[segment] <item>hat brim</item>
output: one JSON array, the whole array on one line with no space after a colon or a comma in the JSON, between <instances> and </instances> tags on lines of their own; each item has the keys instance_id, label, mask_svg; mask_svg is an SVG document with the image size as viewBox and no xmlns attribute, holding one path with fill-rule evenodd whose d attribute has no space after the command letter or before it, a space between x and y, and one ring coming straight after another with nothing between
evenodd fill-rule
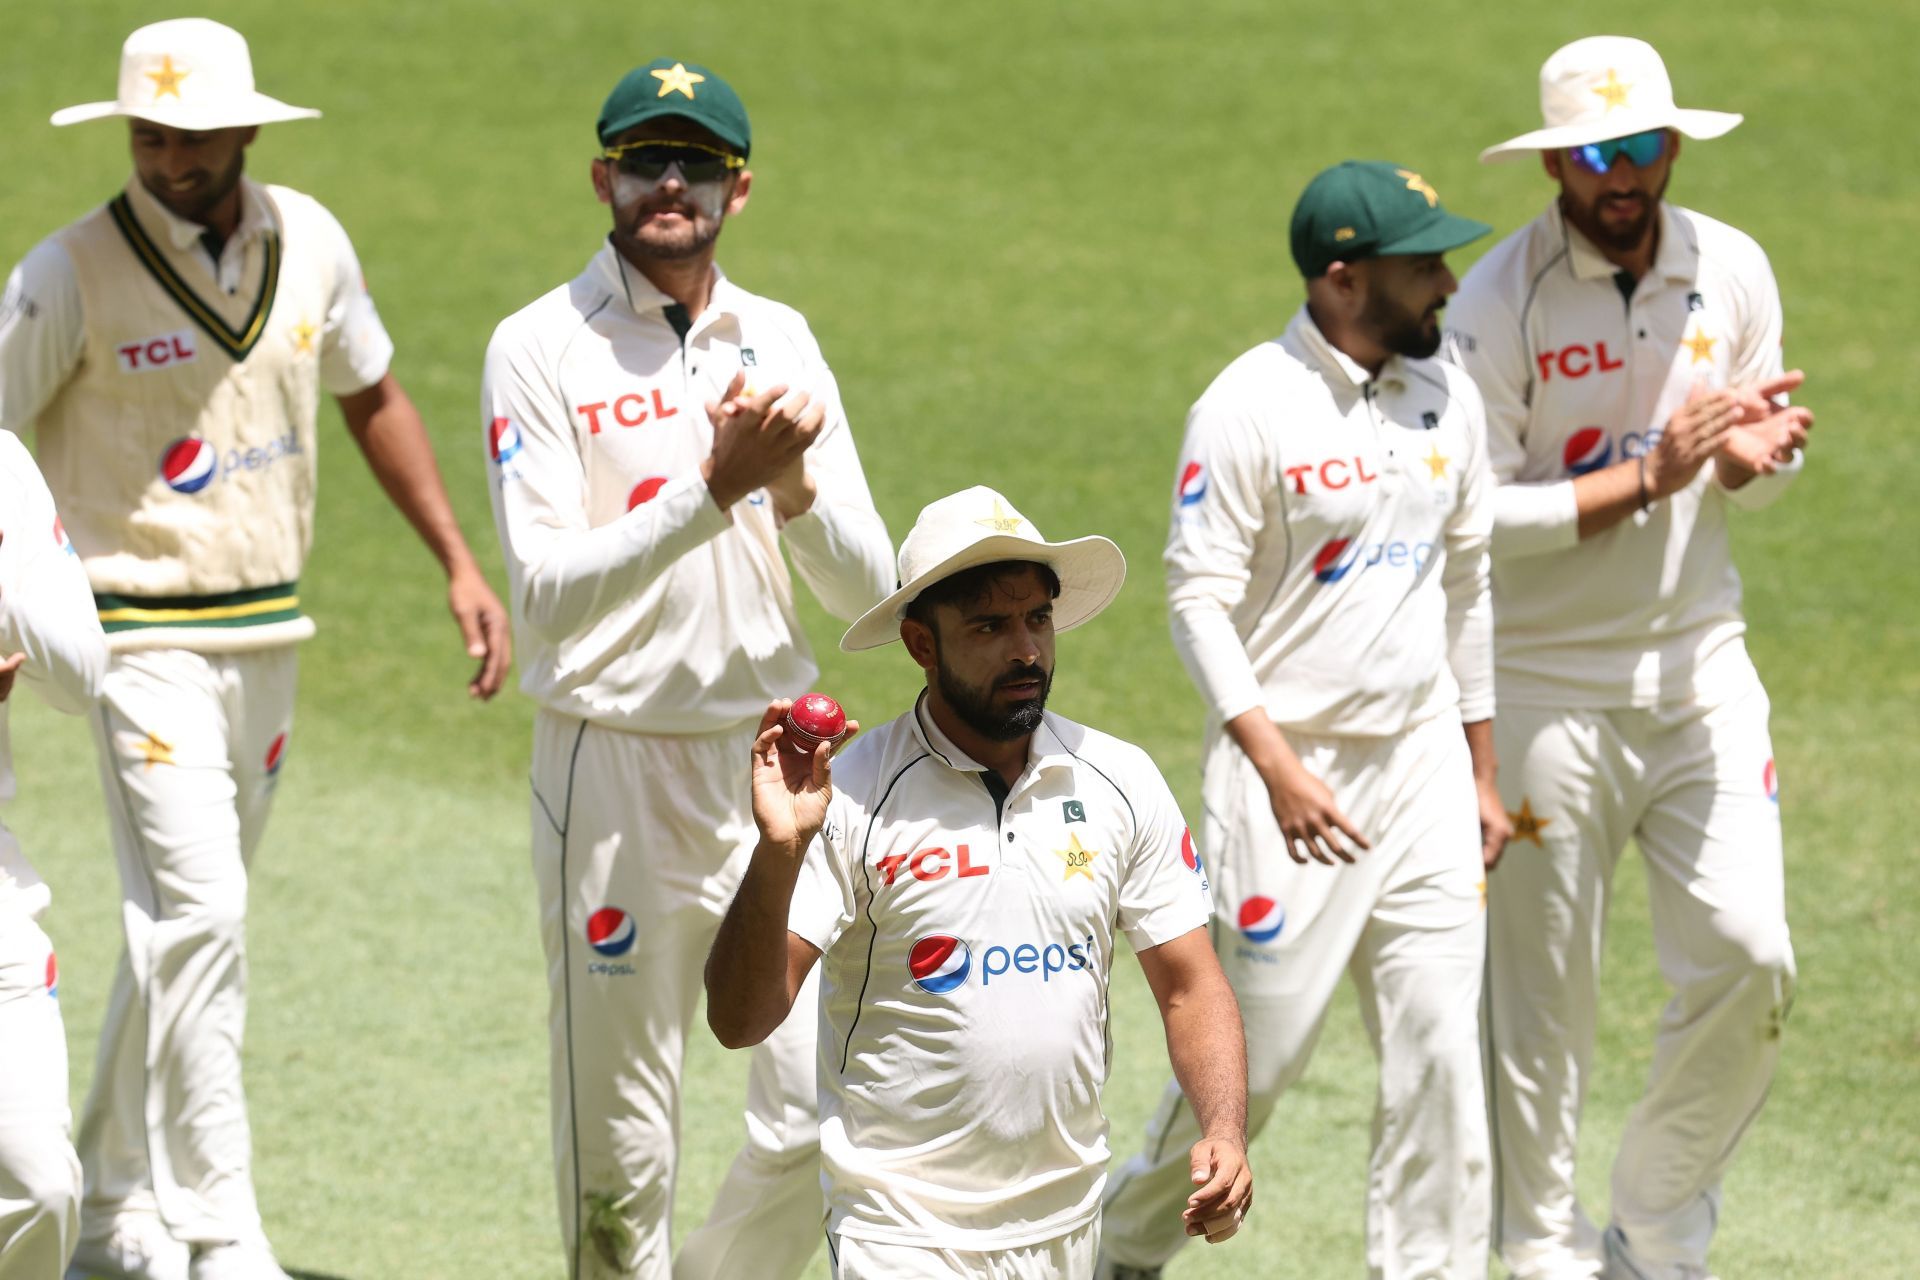
<instances>
[{"instance_id":1,"label":"hat brim","mask_svg":"<svg viewBox=\"0 0 1920 1280\"><path fill-rule=\"evenodd\" d=\"M1448 252L1492 233L1490 225L1443 212L1438 217L1430 220L1412 233L1377 247L1370 256L1397 256Z\"/></svg>"},{"instance_id":2,"label":"hat brim","mask_svg":"<svg viewBox=\"0 0 1920 1280\"><path fill-rule=\"evenodd\" d=\"M1048 565L1060 579L1060 595L1054 600L1053 627L1056 632L1069 630L1093 619L1117 597L1125 578L1125 558L1116 544L1098 534L1055 544L1000 534L974 543L906 583L856 620L840 638L842 651L855 652L881 647L900 639L899 625L912 601L931 585L969 568L1001 561L1031 561Z\"/></svg>"},{"instance_id":3,"label":"hat brim","mask_svg":"<svg viewBox=\"0 0 1920 1280\"><path fill-rule=\"evenodd\" d=\"M1689 138L1707 140L1723 136L1741 123L1745 117L1738 113L1676 108L1618 114L1578 123L1535 130L1487 148L1480 155L1481 163L1494 163L1531 153L1582 146L1659 128L1673 128Z\"/></svg>"},{"instance_id":4,"label":"hat brim","mask_svg":"<svg viewBox=\"0 0 1920 1280\"><path fill-rule=\"evenodd\" d=\"M750 153L750 142L735 135L719 131L712 120L692 115L676 108L679 104L671 99L658 105L648 104L639 109L631 111L609 123L600 133L603 145L609 140L639 125L658 119L676 117L687 120L701 128L745 159Z\"/></svg>"},{"instance_id":5,"label":"hat brim","mask_svg":"<svg viewBox=\"0 0 1920 1280\"><path fill-rule=\"evenodd\" d=\"M320 110L293 106L263 94L254 93L220 103L158 103L132 107L113 101L83 104L56 111L49 119L53 126L64 126L113 117L137 118L174 128L195 131L251 126L321 117Z\"/></svg>"}]
</instances>

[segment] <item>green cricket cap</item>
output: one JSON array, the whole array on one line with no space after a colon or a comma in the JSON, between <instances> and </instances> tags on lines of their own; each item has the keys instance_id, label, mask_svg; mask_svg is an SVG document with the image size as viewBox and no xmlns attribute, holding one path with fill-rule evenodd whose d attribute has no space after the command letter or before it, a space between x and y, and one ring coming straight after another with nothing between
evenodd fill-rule
<instances>
[{"instance_id":1,"label":"green cricket cap","mask_svg":"<svg viewBox=\"0 0 1920 1280\"><path fill-rule=\"evenodd\" d=\"M1352 261L1375 256L1445 253L1490 233L1491 226L1447 213L1433 187L1416 171L1387 162L1349 160L1319 173L1305 188L1294 210L1291 223L1291 253L1304 278L1320 277L1334 261Z\"/></svg>"},{"instance_id":2,"label":"green cricket cap","mask_svg":"<svg viewBox=\"0 0 1920 1280\"><path fill-rule=\"evenodd\" d=\"M596 127L601 144L636 125L659 117L675 116L694 121L744 158L750 153L751 135L746 108L728 82L704 66L669 58L657 58L628 72L615 86L604 103Z\"/></svg>"}]
</instances>

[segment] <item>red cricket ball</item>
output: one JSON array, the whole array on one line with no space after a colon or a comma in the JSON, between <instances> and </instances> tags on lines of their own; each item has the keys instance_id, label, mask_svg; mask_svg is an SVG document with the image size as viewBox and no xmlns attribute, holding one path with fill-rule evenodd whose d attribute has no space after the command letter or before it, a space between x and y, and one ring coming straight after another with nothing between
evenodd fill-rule
<instances>
[{"instance_id":1,"label":"red cricket ball","mask_svg":"<svg viewBox=\"0 0 1920 1280\"><path fill-rule=\"evenodd\" d=\"M781 743L786 749L810 756L821 743L837 744L846 735L846 716L839 703L829 695L817 692L810 692L795 700L783 719Z\"/></svg>"}]
</instances>

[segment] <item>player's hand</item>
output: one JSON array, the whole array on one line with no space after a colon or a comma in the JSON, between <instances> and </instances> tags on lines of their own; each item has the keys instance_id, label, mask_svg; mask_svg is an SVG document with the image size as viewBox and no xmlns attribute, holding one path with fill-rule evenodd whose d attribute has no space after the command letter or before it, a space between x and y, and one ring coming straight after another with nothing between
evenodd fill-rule
<instances>
[{"instance_id":1,"label":"player's hand","mask_svg":"<svg viewBox=\"0 0 1920 1280\"><path fill-rule=\"evenodd\" d=\"M1686 402L1668 420L1657 443L1643 458L1645 484L1650 498L1664 498L1685 489L1720 446L1728 433L1750 409L1742 394L1730 389L1709 390L1704 383L1696 383Z\"/></svg>"},{"instance_id":2,"label":"player's hand","mask_svg":"<svg viewBox=\"0 0 1920 1280\"><path fill-rule=\"evenodd\" d=\"M1310 859L1329 866L1356 861L1346 845L1349 841L1361 851L1370 849L1370 843L1344 815L1327 786L1303 767L1274 774L1266 780L1273 812L1282 833L1285 849L1295 862L1304 866Z\"/></svg>"},{"instance_id":3,"label":"player's hand","mask_svg":"<svg viewBox=\"0 0 1920 1280\"><path fill-rule=\"evenodd\" d=\"M751 793L753 815L762 843L782 849L797 860L803 853L824 824L832 795L831 764L834 744L823 743L809 756L782 749L778 743L784 732L781 722L793 701L789 699L777 699L768 705L752 748ZM858 721L848 720L842 745L858 732Z\"/></svg>"},{"instance_id":4,"label":"player's hand","mask_svg":"<svg viewBox=\"0 0 1920 1280\"><path fill-rule=\"evenodd\" d=\"M1483 869L1491 872L1498 862L1512 833L1511 820L1493 780L1476 778L1476 789L1482 840Z\"/></svg>"},{"instance_id":5,"label":"player's hand","mask_svg":"<svg viewBox=\"0 0 1920 1280\"><path fill-rule=\"evenodd\" d=\"M1243 1143L1225 1139L1206 1138L1195 1144L1190 1153L1192 1179L1197 1189L1189 1198L1182 1215L1186 1233L1189 1237L1204 1236L1209 1244L1219 1244L1237 1233L1252 1202L1253 1179Z\"/></svg>"},{"instance_id":6,"label":"player's hand","mask_svg":"<svg viewBox=\"0 0 1920 1280\"><path fill-rule=\"evenodd\" d=\"M725 511L756 490L781 481L803 457L825 423L825 406L802 391L791 394L783 383L752 394L746 393L744 373L737 373L720 400L707 402L706 409L714 430L712 452L701 468L715 503Z\"/></svg>"},{"instance_id":7,"label":"player's hand","mask_svg":"<svg viewBox=\"0 0 1920 1280\"><path fill-rule=\"evenodd\" d=\"M481 662L479 668L468 686L469 696L485 700L495 695L503 685L511 660L511 633L507 612L478 569L470 565L454 571L449 580L448 604L462 634L468 656Z\"/></svg>"},{"instance_id":8,"label":"player's hand","mask_svg":"<svg viewBox=\"0 0 1920 1280\"><path fill-rule=\"evenodd\" d=\"M10 695L18 672L26 660L26 653L22 652L0 658L0 702L4 702Z\"/></svg>"}]
</instances>

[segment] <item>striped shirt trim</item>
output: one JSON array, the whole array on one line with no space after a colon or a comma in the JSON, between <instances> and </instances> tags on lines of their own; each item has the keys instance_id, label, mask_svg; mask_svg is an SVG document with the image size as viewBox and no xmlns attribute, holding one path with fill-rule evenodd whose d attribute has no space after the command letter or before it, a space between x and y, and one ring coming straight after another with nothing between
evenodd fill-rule
<instances>
[{"instance_id":1,"label":"striped shirt trim","mask_svg":"<svg viewBox=\"0 0 1920 1280\"><path fill-rule=\"evenodd\" d=\"M281 238L277 231L270 229L261 232L266 260L259 292L243 325L235 330L181 278L135 217L127 196L123 192L107 206L115 223L135 255L163 290L179 304L191 320L237 363L244 360L264 333L275 301L282 257Z\"/></svg>"},{"instance_id":2,"label":"striped shirt trim","mask_svg":"<svg viewBox=\"0 0 1920 1280\"><path fill-rule=\"evenodd\" d=\"M206 627L227 628L250 627L296 620L301 616L296 582L221 594L200 596L142 597L97 592L94 598L103 630L109 633L152 627Z\"/></svg>"}]
</instances>

